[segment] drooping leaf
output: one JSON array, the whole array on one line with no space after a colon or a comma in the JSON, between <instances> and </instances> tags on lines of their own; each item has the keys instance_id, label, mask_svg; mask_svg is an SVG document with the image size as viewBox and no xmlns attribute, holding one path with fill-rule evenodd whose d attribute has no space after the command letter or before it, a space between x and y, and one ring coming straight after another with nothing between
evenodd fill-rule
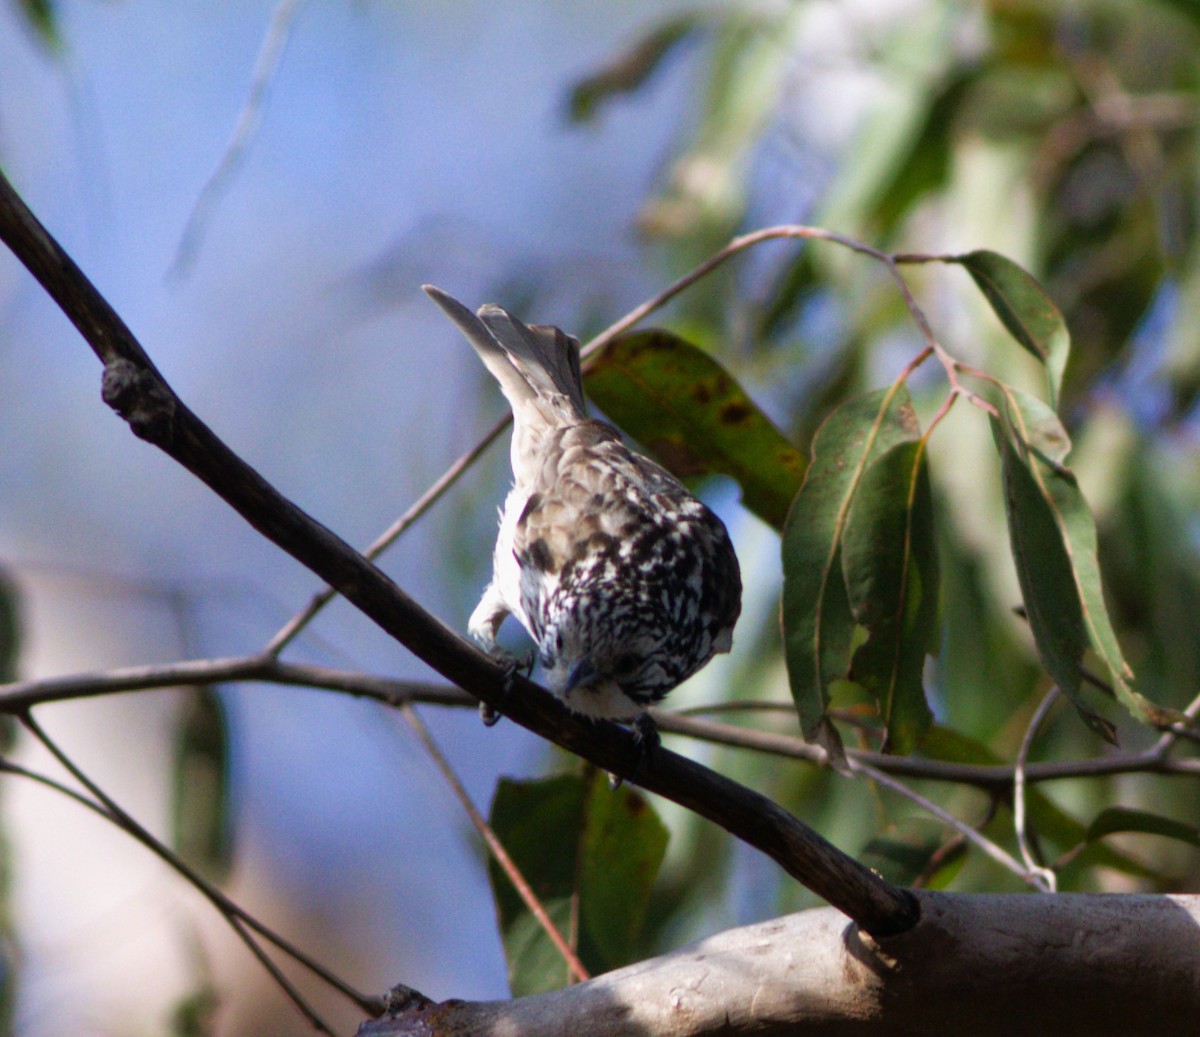
<instances>
[{"instance_id":1,"label":"drooping leaf","mask_svg":"<svg viewBox=\"0 0 1200 1037\"><path fill-rule=\"evenodd\" d=\"M1069 438L1050 407L1028 394L1008 388L998 425L1010 529L1027 614L1044 666L1092 727L1111 741L1114 735L1111 725L1086 708L1080 695L1081 665L1084 651L1090 648L1105 662L1117 699L1140 722L1160 726L1179 721L1183 715L1149 701L1132 687L1133 673L1126 662L1109 617L1100 574L1095 521L1072 472L1063 464L1071 446Z\"/></svg>"},{"instance_id":2,"label":"drooping leaf","mask_svg":"<svg viewBox=\"0 0 1200 1037\"><path fill-rule=\"evenodd\" d=\"M601 105L615 96L635 91L661 66L670 53L702 26L704 20L698 12L685 11L664 20L636 40L630 47L615 55L601 68L575 83L569 94L569 114L572 121L585 122L592 120Z\"/></svg>"},{"instance_id":3,"label":"drooping leaf","mask_svg":"<svg viewBox=\"0 0 1200 1037\"><path fill-rule=\"evenodd\" d=\"M3 568L0 568L0 682L8 682L16 679L18 661L21 645L20 602L19 593L16 583Z\"/></svg>"},{"instance_id":4,"label":"drooping leaf","mask_svg":"<svg viewBox=\"0 0 1200 1037\"><path fill-rule=\"evenodd\" d=\"M836 763L842 759L840 740L827 715L831 684L849 672L855 623L847 594L841 558L851 503L870 461L920 433L907 389L902 385L850 399L824 421L814 439L812 465L789 511L782 542L784 580L781 616L789 681L806 739L824 745Z\"/></svg>"},{"instance_id":5,"label":"drooping leaf","mask_svg":"<svg viewBox=\"0 0 1200 1037\"><path fill-rule=\"evenodd\" d=\"M569 932L571 897L575 889L579 834L584 811L585 789L581 777L564 775L526 783L503 779L498 784L491 808L490 825L553 921L564 934ZM562 958L495 861L490 860L488 865L513 996L522 996L562 987L568 982L568 970Z\"/></svg>"},{"instance_id":6,"label":"drooping leaf","mask_svg":"<svg viewBox=\"0 0 1200 1037\"><path fill-rule=\"evenodd\" d=\"M850 606L857 623L866 630L866 638L854 652L849 677L872 693L878 702L887 733L885 749L908 754L932 720L922 681L925 657L935 648L938 631L938 562L934 533L932 500L923 441L910 440L895 445L876 458L866 470L850 508L841 557Z\"/></svg>"},{"instance_id":7,"label":"drooping leaf","mask_svg":"<svg viewBox=\"0 0 1200 1037\"><path fill-rule=\"evenodd\" d=\"M653 330L618 337L586 373L586 391L597 406L625 431L654 452L671 471L681 477L718 473L732 477L741 487L743 504L777 529L781 528L788 508L804 477L805 456L782 435L722 366L705 352L670 332Z\"/></svg>"},{"instance_id":8,"label":"drooping leaf","mask_svg":"<svg viewBox=\"0 0 1200 1037\"><path fill-rule=\"evenodd\" d=\"M608 969L636 960L652 886L664 858L669 833L646 799L635 790L623 785L614 792L608 782L594 775L590 783L586 816L587 823L582 836L580 872L581 924Z\"/></svg>"},{"instance_id":9,"label":"drooping leaf","mask_svg":"<svg viewBox=\"0 0 1200 1037\"><path fill-rule=\"evenodd\" d=\"M1103 810L1096 816L1088 827L1086 837L1088 842L1093 842L1115 833L1136 833L1162 836L1200 847L1200 829L1192 825L1139 809L1120 807L1111 807Z\"/></svg>"},{"instance_id":10,"label":"drooping leaf","mask_svg":"<svg viewBox=\"0 0 1200 1037\"><path fill-rule=\"evenodd\" d=\"M651 888L666 849L667 831L642 795L627 786L612 791L605 780L570 775L525 782L501 780L493 801L489 823L563 936L570 937L573 898L578 896L577 954L589 970L596 974L627 963L640 954L639 940ZM497 863L489 860L489 870L514 997L558 988L566 984L569 974L561 956Z\"/></svg>"},{"instance_id":11,"label":"drooping leaf","mask_svg":"<svg viewBox=\"0 0 1200 1037\"><path fill-rule=\"evenodd\" d=\"M1005 327L1019 344L1042 363L1046 370L1048 398L1051 408L1057 407L1070 347L1070 339L1066 324L1059 310L1043 287L1019 265L999 254L988 250L981 250L954 257L952 261L965 267Z\"/></svg>"},{"instance_id":12,"label":"drooping leaf","mask_svg":"<svg viewBox=\"0 0 1200 1037\"><path fill-rule=\"evenodd\" d=\"M1006 510L1013 556L1027 616L1039 657L1050 676L1068 697L1088 725L1110 743L1116 744L1115 727L1088 706L1081 694L1081 663L1088 641L1070 559L1051 506L1006 422L994 421L994 430L1000 450Z\"/></svg>"},{"instance_id":13,"label":"drooping leaf","mask_svg":"<svg viewBox=\"0 0 1200 1037\"><path fill-rule=\"evenodd\" d=\"M215 688L202 687L189 697L181 720L176 743L173 815L173 843L182 857L212 879L220 879L227 875L232 860L232 833L228 736L224 706Z\"/></svg>"},{"instance_id":14,"label":"drooping leaf","mask_svg":"<svg viewBox=\"0 0 1200 1037\"><path fill-rule=\"evenodd\" d=\"M58 28L56 6L53 0L17 0L17 5L23 12L28 23L46 46L53 50L61 44Z\"/></svg>"},{"instance_id":15,"label":"drooping leaf","mask_svg":"<svg viewBox=\"0 0 1200 1037\"><path fill-rule=\"evenodd\" d=\"M0 567L0 682L8 682L17 679L20 654L22 646L22 625L20 592L17 583L4 568ZM11 716L0 716L0 753L8 753L14 745L18 728L16 720Z\"/></svg>"}]
</instances>

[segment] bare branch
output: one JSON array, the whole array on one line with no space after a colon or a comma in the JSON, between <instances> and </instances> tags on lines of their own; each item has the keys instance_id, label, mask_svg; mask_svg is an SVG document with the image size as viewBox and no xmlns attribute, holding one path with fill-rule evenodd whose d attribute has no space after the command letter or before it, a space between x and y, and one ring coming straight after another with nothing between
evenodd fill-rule
<instances>
[{"instance_id":1,"label":"bare branch","mask_svg":"<svg viewBox=\"0 0 1200 1037\"><path fill-rule=\"evenodd\" d=\"M130 425L135 434L162 449L211 488L259 532L334 587L358 609L443 676L524 727L610 771L693 810L774 858L786 871L876 936L904 930L916 922L916 905L910 893L889 884L766 797L663 748L645 760L631 733L613 724L592 722L569 712L561 703L527 680L515 678L418 605L400 587L338 537L286 499L210 431L173 392L124 323L18 197L9 182L0 173L0 236L75 324L105 365L103 397Z\"/></svg>"}]
</instances>

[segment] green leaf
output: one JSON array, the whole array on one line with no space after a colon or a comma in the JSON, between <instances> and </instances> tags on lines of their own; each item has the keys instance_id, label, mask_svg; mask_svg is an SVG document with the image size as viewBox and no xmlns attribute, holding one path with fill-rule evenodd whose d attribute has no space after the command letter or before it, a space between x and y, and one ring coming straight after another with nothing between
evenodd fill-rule
<instances>
[{"instance_id":1,"label":"green leaf","mask_svg":"<svg viewBox=\"0 0 1200 1037\"><path fill-rule=\"evenodd\" d=\"M62 43L57 28L57 17L54 3L50 0L17 0L18 7L22 10L29 24L44 44L51 49L57 48Z\"/></svg>"},{"instance_id":2,"label":"green leaf","mask_svg":"<svg viewBox=\"0 0 1200 1037\"><path fill-rule=\"evenodd\" d=\"M770 422L728 372L707 353L667 331L651 330L618 337L586 372L587 394L611 420L657 455L672 472L681 478L719 472L738 481L745 506L777 529L782 526L790 504L804 477L805 456Z\"/></svg>"},{"instance_id":3,"label":"green leaf","mask_svg":"<svg viewBox=\"0 0 1200 1037\"><path fill-rule=\"evenodd\" d=\"M1095 521L1073 474L1063 463L1070 449L1070 439L1049 406L1027 394L1007 388L999 430L1010 530L1025 607L1044 666L1092 727L1112 742L1113 726L1083 706L1080 692L1083 651L1090 648L1102 659L1108 671L1116 697L1137 720L1160 727L1184 719L1181 713L1154 704L1132 688L1133 673L1122 654L1105 602L1099 564Z\"/></svg>"},{"instance_id":4,"label":"green leaf","mask_svg":"<svg viewBox=\"0 0 1200 1037\"><path fill-rule=\"evenodd\" d=\"M934 650L938 633L938 565L933 518L933 506L923 441L911 440L895 445L876 458L866 470L850 509L841 556L850 606L857 623L867 631L866 640L855 650L849 677L875 695L887 731L885 751L909 753L932 720L922 682L925 657Z\"/></svg>"},{"instance_id":5,"label":"green leaf","mask_svg":"<svg viewBox=\"0 0 1200 1037\"><path fill-rule=\"evenodd\" d=\"M1088 827L1086 837L1089 844L1111 834L1127 832L1162 836L1200 847L1200 829L1188 824L1138 809L1119 807L1111 807L1101 811Z\"/></svg>"},{"instance_id":6,"label":"green leaf","mask_svg":"<svg viewBox=\"0 0 1200 1037\"><path fill-rule=\"evenodd\" d=\"M855 624L847 593L841 557L851 503L870 461L920 433L907 389L902 385L853 398L834 411L819 428L813 442L813 460L808 475L788 514L782 537L783 575L782 624L789 681L806 739L823 745L837 764L843 759L839 736L827 716L831 683L844 678L850 667Z\"/></svg>"},{"instance_id":7,"label":"green leaf","mask_svg":"<svg viewBox=\"0 0 1200 1037\"><path fill-rule=\"evenodd\" d=\"M1087 724L1109 743L1116 743L1115 727L1085 704L1081 691L1081 664L1088 640L1070 558L1051 503L1023 454L1008 422L992 420L1000 451L1006 510L1013 556L1027 616L1041 663Z\"/></svg>"},{"instance_id":8,"label":"green leaf","mask_svg":"<svg viewBox=\"0 0 1200 1037\"><path fill-rule=\"evenodd\" d=\"M955 257L951 260L965 267L1005 327L1018 343L1043 364L1046 371L1049 403L1053 409L1057 406L1070 347L1069 333L1062 315L1044 288L1020 266L998 253L982 250Z\"/></svg>"},{"instance_id":9,"label":"green leaf","mask_svg":"<svg viewBox=\"0 0 1200 1037\"><path fill-rule=\"evenodd\" d=\"M591 121L601 104L617 95L636 91L658 69L673 50L702 26L703 20L699 13L686 11L666 19L653 28L597 71L575 83L570 92L569 101L569 113L571 120L579 123Z\"/></svg>"},{"instance_id":10,"label":"green leaf","mask_svg":"<svg viewBox=\"0 0 1200 1037\"><path fill-rule=\"evenodd\" d=\"M666 849L667 831L645 799L627 785L613 791L599 775L586 778L570 775L525 782L501 780L491 809L491 826L563 936L571 932L572 898L578 896L577 953L589 970L596 974L623 965L640 956L640 936L652 886ZM558 988L567 983L567 965L498 864L490 859L489 870L513 992L516 997Z\"/></svg>"},{"instance_id":11,"label":"green leaf","mask_svg":"<svg viewBox=\"0 0 1200 1037\"><path fill-rule=\"evenodd\" d=\"M607 780L593 774L581 849L580 884L582 926L607 969L630 963L639 957L640 939L654 881L664 859L669 833L643 795L624 785L614 791Z\"/></svg>"},{"instance_id":12,"label":"green leaf","mask_svg":"<svg viewBox=\"0 0 1200 1037\"><path fill-rule=\"evenodd\" d=\"M887 881L898 885L911 886L918 883L924 888L942 889L949 885L965 861L969 845L963 839L955 843L952 831L944 824L923 818L905 817L890 827L888 831L871 839L859 856L860 861Z\"/></svg>"},{"instance_id":13,"label":"green leaf","mask_svg":"<svg viewBox=\"0 0 1200 1037\"><path fill-rule=\"evenodd\" d=\"M180 726L176 746L173 815L173 843L180 855L210 878L218 880L228 875L232 857L232 831L230 807L228 735L224 707L217 692L212 687L202 687L189 697Z\"/></svg>"}]
</instances>

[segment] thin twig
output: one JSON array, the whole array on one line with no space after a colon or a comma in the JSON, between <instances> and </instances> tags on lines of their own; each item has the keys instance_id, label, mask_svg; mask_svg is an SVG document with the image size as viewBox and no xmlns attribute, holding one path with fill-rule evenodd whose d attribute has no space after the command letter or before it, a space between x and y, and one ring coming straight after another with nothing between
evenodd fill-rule
<instances>
[{"instance_id":1,"label":"thin twig","mask_svg":"<svg viewBox=\"0 0 1200 1037\"><path fill-rule=\"evenodd\" d=\"M376 1015L383 1009L379 1000L359 992L244 910L159 840L92 781L40 726L27 710L18 715L20 722L96 800L100 813L147 848L208 899L275 979L282 978L281 987L297 1008L319 1027L324 1027L304 1000L245 929L251 929L363 1010ZM87 806L89 801L77 794L73 798Z\"/></svg>"},{"instance_id":2,"label":"thin twig","mask_svg":"<svg viewBox=\"0 0 1200 1037\"><path fill-rule=\"evenodd\" d=\"M235 172L245 158L261 121L265 100L290 34L293 22L305 0L277 0L255 64L250 90L220 161L201 189L183 230L168 275L174 279L183 276L194 259L204 227L212 210Z\"/></svg>"},{"instance_id":3,"label":"thin twig","mask_svg":"<svg viewBox=\"0 0 1200 1037\"><path fill-rule=\"evenodd\" d=\"M1055 892L1057 888L1057 876L1053 870L1044 866L1033 850L1027 825L1026 798L1026 771L1028 754L1038 731L1059 696L1058 686L1054 685L1042 699L1030 720L1023 737L1014 766L1013 795L1014 827L1018 844L1023 860L1030 871L1040 875L1047 891Z\"/></svg>"},{"instance_id":4,"label":"thin twig","mask_svg":"<svg viewBox=\"0 0 1200 1037\"><path fill-rule=\"evenodd\" d=\"M476 445L464 453L382 534L363 552L364 557L373 561L389 547L438 500L496 439L511 422L511 412L495 424ZM339 592L328 586L313 597L268 643L264 651L276 657Z\"/></svg>"},{"instance_id":5,"label":"thin twig","mask_svg":"<svg viewBox=\"0 0 1200 1037\"><path fill-rule=\"evenodd\" d=\"M908 799L952 827L957 832L975 845L989 857L1033 887L1045 892L1043 881L1038 871L1030 871L998 845L952 814L881 770L861 761L851 759L850 765L853 772L862 774Z\"/></svg>"},{"instance_id":6,"label":"thin twig","mask_svg":"<svg viewBox=\"0 0 1200 1037\"><path fill-rule=\"evenodd\" d=\"M409 702L398 707L402 715L417 736L439 772L520 897L552 942L576 980L585 981L591 977L574 950L563 936L489 824L476 807L426 725Z\"/></svg>"},{"instance_id":7,"label":"thin twig","mask_svg":"<svg viewBox=\"0 0 1200 1037\"><path fill-rule=\"evenodd\" d=\"M0 684L0 713L15 714L40 704L112 694L219 683L258 682L338 692L395 706L408 702L452 708L476 708L479 700L451 684L399 680L311 664L292 663L257 655L116 669ZM826 760L825 750L791 735L747 728L701 718L695 714L746 710L795 712L790 703L733 702L712 704L671 712L652 710L661 731L693 739L823 765ZM1189 776L1200 774L1200 759L1171 760L1165 753L1176 741L1179 731L1166 731L1154 746L1143 752L1094 758L1027 764L1025 778L1028 784L1057 780L1096 778L1131 773ZM996 794L1012 788L1013 768L1005 764L982 765L848 749L849 756L897 776L970 785ZM1193 716L1200 711L1199 699L1184 711Z\"/></svg>"}]
</instances>

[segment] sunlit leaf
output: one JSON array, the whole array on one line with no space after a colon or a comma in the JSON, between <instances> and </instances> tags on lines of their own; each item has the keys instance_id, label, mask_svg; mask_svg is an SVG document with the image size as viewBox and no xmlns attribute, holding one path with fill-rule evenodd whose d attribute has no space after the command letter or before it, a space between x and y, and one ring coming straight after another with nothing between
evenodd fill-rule
<instances>
[{"instance_id":1,"label":"sunlit leaf","mask_svg":"<svg viewBox=\"0 0 1200 1037\"><path fill-rule=\"evenodd\" d=\"M174 846L182 857L210 878L219 879L227 874L231 863L233 830L230 816L229 749L224 707L216 690L206 687L198 689L188 698L177 736L173 811Z\"/></svg>"},{"instance_id":2,"label":"sunlit leaf","mask_svg":"<svg viewBox=\"0 0 1200 1037\"><path fill-rule=\"evenodd\" d=\"M852 500L871 460L920 433L907 389L903 385L853 398L828 416L814 438L812 466L789 512L782 539L783 573L782 624L789 681L806 738L825 746L837 762L841 757L840 739L827 716L830 685L848 674L855 627L842 569L841 555Z\"/></svg>"},{"instance_id":3,"label":"sunlit leaf","mask_svg":"<svg viewBox=\"0 0 1200 1037\"><path fill-rule=\"evenodd\" d=\"M593 118L601 105L615 96L637 90L657 70L672 51L702 26L703 18L697 12L684 12L666 19L639 38L628 48L612 57L603 67L577 82L571 89L569 99L569 115L574 122L586 122Z\"/></svg>"},{"instance_id":4,"label":"sunlit leaf","mask_svg":"<svg viewBox=\"0 0 1200 1037\"><path fill-rule=\"evenodd\" d=\"M887 732L886 750L908 754L932 719L922 681L925 656L934 649L938 633L938 558L934 539L933 508L923 442L912 440L894 445L875 459L865 472L850 509L841 556L850 606L856 621L867 633L852 659L850 678L870 691L878 702Z\"/></svg>"},{"instance_id":5,"label":"sunlit leaf","mask_svg":"<svg viewBox=\"0 0 1200 1037\"><path fill-rule=\"evenodd\" d=\"M1081 662L1089 643L1070 559L1052 506L1006 422L993 421L1000 450L1007 516L1014 561L1030 626L1042 665L1069 698L1087 724L1107 741L1116 744L1115 727L1086 704L1081 693Z\"/></svg>"},{"instance_id":6,"label":"sunlit leaf","mask_svg":"<svg viewBox=\"0 0 1200 1037\"><path fill-rule=\"evenodd\" d=\"M614 791L603 778L571 775L525 782L501 780L494 799L489 823L563 936L569 938L573 913L578 920L576 953L591 972L598 973L625 964L641 955L640 937L651 888L666 849L667 830L641 794L625 785ZM491 859L489 870L514 997L562 987L569 974L563 959L498 864Z\"/></svg>"},{"instance_id":7,"label":"sunlit leaf","mask_svg":"<svg viewBox=\"0 0 1200 1037\"><path fill-rule=\"evenodd\" d=\"M958 256L953 260L966 268L1003 324L1018 343L1043 364L1046 371L1049 403L1053 409L1057 405L1070 348L1070 338L1062 315L1044 288L1020 266L998 253L982 250Z\"/></svg>"},{"instance_id":8,"label":"sunlit leaf","mask_svg":"<svg viewBox=\"0 0 1200 1037\"><path fill-rule=\"evenodd\" d=\"M743 504L776 528L781 528L789 506L802 481L806 466L804 455L783 436L722 366L705 352L667 331L637 332L617 339L586 372L586 390L597 406L621 428L652 451L678 477L717 473L731 476L741 487Z\"/></svg>"},{"instance_id":9,"label":"sunlit leaf","mask_svg":"<svg viewBox=\"0 0 1200 1037\"><path fill-rule=\"evenodd\" d=\"M1141 722L1160 726L1180 721L1183 715L1154 704L1132 688L1133 673L1125 660L1107 610L1100 573L1095 521L1072 472L1063 463L1070 448L1070 439L1048 406L1030 395L1009 388L1002 411L1001 450L1014 553L1028 617L1044 666L1090 724L1112 741L1112 725L1086 710L1080 696L1082 653L1090 647L1105 662L1117 699ZM1023 530L1018 551L1018 535L1013 522Z\"/></svg>"}]
</instances>

